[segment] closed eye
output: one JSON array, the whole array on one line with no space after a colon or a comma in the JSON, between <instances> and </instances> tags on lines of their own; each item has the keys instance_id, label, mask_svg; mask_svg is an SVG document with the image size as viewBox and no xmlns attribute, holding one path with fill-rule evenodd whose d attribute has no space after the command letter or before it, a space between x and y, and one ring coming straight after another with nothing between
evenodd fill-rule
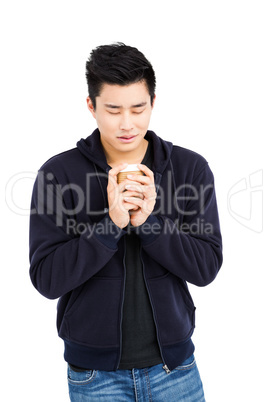
<instances>
[{"instance_id":1,"label":"closed eye","mask_svg":"<svg viewBox=\"0 0 268 402\"><path fill-rule=\"evenodd\" d=\"M108 113L113 115L117 115L121 113L120 112L116 112L110 111L108 109Z\"/></svg>"},{"instance_id":2,"label":"closed eye","mask_svg":"<svg viewBox=\"0 0 268 402\"><path fill-rule=\"evenodd\" d=\"M133 111L133 114L139 114L143 113L145 109L138 111Z\"/></svg>"}]
</instances>

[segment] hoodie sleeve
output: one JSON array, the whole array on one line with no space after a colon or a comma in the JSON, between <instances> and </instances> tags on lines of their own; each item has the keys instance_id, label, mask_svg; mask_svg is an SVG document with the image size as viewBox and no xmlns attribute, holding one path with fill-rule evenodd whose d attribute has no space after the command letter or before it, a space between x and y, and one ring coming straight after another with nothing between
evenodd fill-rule
<instances>
[{"instance_id":1,"label":"hoodie sleeve","mask_svg":"<svg viewBox=\"0 0 268 402\"><path fill-rule=\"evenodd\" d=\"M62 204L62 198L60 192L60 186L53 180L48 180L49 175L40 170L34 185L31 204L30 225L30 277L32 282L35 287L41 294L50 299L55 299L63 295L84 283L104 267L107 262L111 259L117 250L117 242L126 232L113 224L108 214L98 223L85 225L83 232L78 236L68 234L67 220L68 212L66 206ZM106 234L101 234L103 225L107 228Z\"/></svg>"},{"instance_id":2,"label":"hoodie sleeve","mask_svg":"<svg viewBox=\"0 0 268 402\"><path fill-rule=\"evenodd\" d=\"M205 286L214 280L222 264L222 243L215 191L213 175L207 163L192 185L192 189L195 189L195 194L190 197L185 192L184 196L185 202L183 210L179 207L179 219L175 222L166 216L160 215L151 215L146 222L139 227L139 235L141 239L144 251L153 259L173 274L190 283L200 286ZM146 225L146 230L142 230L144 225ZM190 185L185 188L189 189Z\"/></svg>"}]
</instances>

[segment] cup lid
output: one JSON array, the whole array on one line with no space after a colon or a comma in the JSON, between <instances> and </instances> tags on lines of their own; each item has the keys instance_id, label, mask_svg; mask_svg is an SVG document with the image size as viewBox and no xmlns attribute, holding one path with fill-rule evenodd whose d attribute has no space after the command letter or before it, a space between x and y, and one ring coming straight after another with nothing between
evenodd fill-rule
<instances>
[{"instance_id":1,"label":"cup lid","mask_svg":"<svg viewBox=\"0 0 268 402\"><path fill-rule=\"evenodd\" d=\"M120 171L121 172L137 171L141 170L139 168L138 170L137 164L129 164L126 168Z\"/></svg>"}]
</instances>

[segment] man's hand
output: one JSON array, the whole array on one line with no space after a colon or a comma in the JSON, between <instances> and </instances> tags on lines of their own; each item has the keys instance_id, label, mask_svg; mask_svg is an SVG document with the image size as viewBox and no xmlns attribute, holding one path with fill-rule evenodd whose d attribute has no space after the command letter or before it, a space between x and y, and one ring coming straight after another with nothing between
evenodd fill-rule
<instances>
[{"instance_id":1,"label":"man's hand","mask_svg":"<svg viewBox=\"0 0 268 402\"><path fill-rule=\"evenodd\" d=\"M135 191L143 195L142 197L130 196L127 194L123 194L123 197L126 202L125 206L128 207L128 202L132 206L134 205L139 208L130 208L130 221L133 226L139 226L144 223L152 212L154 208L156 200L156 193L154 179L154 175L152 171L145 165L139 164L138 167L140 170L144 172L145 176L135 175L127 176L130 183L125 185L125 188L128 190ZM134 183L138 182L139 184Z\"/></svg>"},{"instance_id":2,"label":"man's hand","mask_svg":"<svg viewBox=\"0 0 268 402\"><path fill-rule=\"evenodd\" d=\"M108 183L107 190L108 201L109 207L109 214L111 219L118 227L123 228L128 225L130 220L130 216L129 211L132 210L139 209L138 205L134 204L130 201L126 202L123 197L129 197L133 200L140 197L144 197L142 193L134 189L134 191L127 191L126 186L132 183L130 180L125 180L119 184L117 182L117 174L127 166L127 163L123 164L120 164L109 171ZM137 185L140 183L134 182L133 183Z\"/></svg>"}]
</instances>

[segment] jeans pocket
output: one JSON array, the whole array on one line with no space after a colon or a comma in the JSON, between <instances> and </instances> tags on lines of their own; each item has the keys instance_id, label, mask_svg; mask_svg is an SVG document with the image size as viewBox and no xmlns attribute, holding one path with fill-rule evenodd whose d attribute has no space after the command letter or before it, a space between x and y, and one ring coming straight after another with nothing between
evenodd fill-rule
<instances>
[{"instance_id":1,"label":"jeans pocket","mask_svg":"<svg viewBox=\"0 0 268 402\"><path fill-rule=\"evenodd\" d=\"M95 376L96 378L97 371L95 370L75 371L68 365L68 382L73 385L86 385L94 380Z\"/></svg>"},{"instance_id":2,"label":"jeans pocket","mask_svg":"<svg viewBox=\"0 0 268 402\"><path fill-rule=\"evenodd\" d=\"M180 365L175 368L174 370L181 371L189 370L196 366L196 363L194 355L192 355L187 359Z\"/></svg>"}]
</instances>

